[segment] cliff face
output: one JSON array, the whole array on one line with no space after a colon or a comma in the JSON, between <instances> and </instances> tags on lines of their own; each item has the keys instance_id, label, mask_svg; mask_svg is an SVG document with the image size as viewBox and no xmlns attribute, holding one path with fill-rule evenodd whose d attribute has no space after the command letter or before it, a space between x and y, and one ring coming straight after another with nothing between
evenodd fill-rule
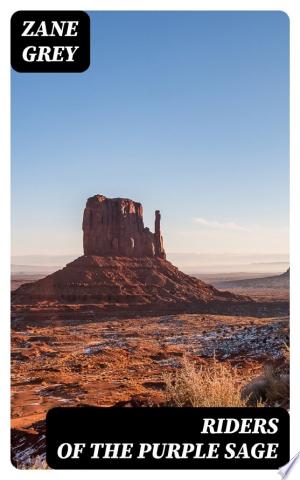
<instances>
[{"instance_id":1,"label":"cliff face","mask_svg":"<svg viewBox=\"0 0 300 480\"><path fill-rule=\"evenodd\" d=\"M165 253L163 247L163 241L160 229L160 215L159 211L155 211L155 233L153 234L149 229L144 227L142 205L129 199L119 198L109 199L102 195L96 195L88 199L85 207L82 226L83 230L83 247L85 255L108 256L143 257L154 257L165 258Z\"/></svg>"}]
</instances>

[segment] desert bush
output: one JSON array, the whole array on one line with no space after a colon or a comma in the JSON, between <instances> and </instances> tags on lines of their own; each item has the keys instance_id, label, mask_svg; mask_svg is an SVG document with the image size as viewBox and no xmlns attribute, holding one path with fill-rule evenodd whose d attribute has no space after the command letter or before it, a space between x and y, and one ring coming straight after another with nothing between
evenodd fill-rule
<instances>
[{"instance_id":1,"label":"desert bush","mask_svg":"<svg viewBox=\"0 0 300 480\"><path fill-rule=\"evenodd\" d=\"M290 357L290 346L285 343L284 345L283 356L285 361L288 365L289 367Z\"/></svg>"},{"instance_id":2,"label":"desert bush","mask_svg":"<svg viewBox=\"0 0 300 480\"><path fill-rule=\"evenodd\" d=\"M45 459L39 456L28 459L26 462L19 462L15 465L17 469L28 470L36 469L41 470L49 469L49 467Z\"/></svg>"},{"instance_id":3,"label":"desert bush","mask_svg":"<svg viewBox=\"0 0 300 480\"><path fill-rule=\"evenodd\" d=\"M175 376L168 375L165 377L167 397L169 405L183 407L183 406L200 407L237 407L246 406L247 398L241 398L241 390L244 384L250 380L248 374L242 373L237 368L226 363L219 362L214 358L212 362L198 368L185 357L182 363L182 368L176 372Z\"/></svg>"},{"instance_id":4,"label":"desert bush","mask_svg":"<svg viewBox=\"0 0 300 480\"><path fill-rule=\"evenodd\" d=\"M255 405L257 401L262 401L267 406L279 406L285 408L289 408L289 397L290 393L289 382L289 348L286 344L283 354L283 358L279 361L267 364L264 367L261 375L253 379L243 388L241 393L243 399L247 399L246 402L249 406Z\"/></svg>"},{"instance_id":5,"label":"desert bush","mask_svg":"<svg viewBox=\"0 0 300 480\"><path fill-rule=\"evenodd\" d=\"M289 374L280 374L278 377L276 374L269 377L269 387L267 391L267 397L266 399L269 404L273 406L280 406L285 408L289 408L289 396L290 392L289 381Z\"/></svg>"}]
</instances>

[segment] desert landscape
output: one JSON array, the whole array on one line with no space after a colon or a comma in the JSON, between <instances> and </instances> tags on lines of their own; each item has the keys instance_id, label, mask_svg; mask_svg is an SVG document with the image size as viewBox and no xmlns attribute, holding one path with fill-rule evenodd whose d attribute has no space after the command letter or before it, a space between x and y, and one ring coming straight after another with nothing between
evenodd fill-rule
<instances>
[{"instance_id":1,"label":"desert landscape","mask_svg":"<svg viewBox=\"0 0 300 480\"><path fill-rule=\"evenodd\" d=\"M206 406L289 406L289 271L276 275L234 275L218 274L189 276L179 270L167 260L160 227L160 211L155 211L155 233L144 227L142 205L129 199L109 199L100 194L88 199L83 218L83 255L60 270L49 274L17 272L12 275L12 463L20 468L45 468L45 415L54 406L79 406L91 405L111 407Z\"/></svg>"}]
</instances>

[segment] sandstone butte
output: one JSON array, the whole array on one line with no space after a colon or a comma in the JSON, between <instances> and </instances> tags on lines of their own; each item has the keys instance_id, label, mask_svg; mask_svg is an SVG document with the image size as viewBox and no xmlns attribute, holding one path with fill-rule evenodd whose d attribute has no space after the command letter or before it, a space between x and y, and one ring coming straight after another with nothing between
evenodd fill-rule
<instances>
[{"instance_id":1,"label":"sandstone butte","mask_svg":"<svg viewBox=\"0 0 300 480\"><path fill-rule=\"evenodd\" d=\"M98 309L120 311L127 308L133 313L140 310L183 311L192 308L200 311L202 306L212 304L227 304L249 302L251 298L241 296L228 292L222 292L196 278L183 273L166 259L160 226L161 216L159 211L155 211L155 228L154 233L144 226L142 205L129 199L121 198L109 199L102 195L95 195L87 200L83 218L83 248L84 254L61 269L35 282L22 285L12 294L12 305L85 305L94 306Z\"/></svg>"}]
</instances>

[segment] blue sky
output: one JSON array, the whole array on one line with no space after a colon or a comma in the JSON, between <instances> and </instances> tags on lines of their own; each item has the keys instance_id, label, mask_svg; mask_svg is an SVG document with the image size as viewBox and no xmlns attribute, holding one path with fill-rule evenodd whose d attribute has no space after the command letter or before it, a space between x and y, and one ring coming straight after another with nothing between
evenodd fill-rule
<instances>
[{"instance_id":1,"label":"blue sky","mask_svg":"<svg viewBox=\"0 0 300 480\"><path fill-rule=\"evenodd\" d=\"M154 209L161 209L162 226L167 252L257 254L288 254L289 140L289 91L288 87L289 25L287 16L279 12L106 12L90 12L92 49L90 69L82 74L12 74L12 255L41 254L48 255L82 253L81 223L86 197L99 193L112 197L128 197L143 203L145 224L153 229Z\"/></svg>"}]
</instances>

